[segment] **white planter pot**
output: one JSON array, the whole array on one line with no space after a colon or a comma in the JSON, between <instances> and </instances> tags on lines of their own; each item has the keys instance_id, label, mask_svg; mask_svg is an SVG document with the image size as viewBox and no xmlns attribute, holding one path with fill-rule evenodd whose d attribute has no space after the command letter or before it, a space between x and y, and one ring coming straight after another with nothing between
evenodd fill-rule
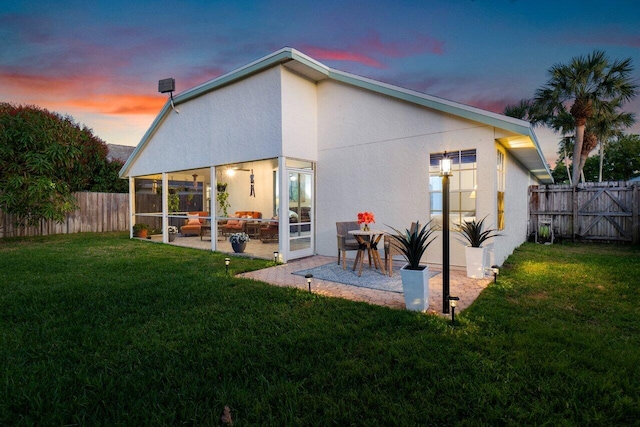
<instances>
[{"instance_id":1,"label":"white planter pot","mask_svg":"<svg viewBox=\"0 0 640 427\"><path fill-rule=\"evenodd\" d=\"M466 246L465 249L466 263L467 273L467 277L471 278L480 279L484 278L484 274L485 272L484 268L485 248L483 247L478 248L469 246Z\"/></svg>"},{"instance_id":2,"label":"white planter pot","mask_svg":"<svg viewBox=\"0 0 640 427\"><path fill-rule=\"evenodd\" d=\"M407 309L410 310L423 312L427 311L429 304L429 269L426 265L423 270L408 270L406 264L400 271L402 280L405 303Z\"/></svg>"}]
</instances>

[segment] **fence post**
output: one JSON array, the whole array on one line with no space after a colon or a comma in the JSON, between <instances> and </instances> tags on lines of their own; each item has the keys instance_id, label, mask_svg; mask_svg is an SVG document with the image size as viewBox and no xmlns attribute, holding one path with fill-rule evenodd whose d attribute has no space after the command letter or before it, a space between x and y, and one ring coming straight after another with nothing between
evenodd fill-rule
<instances>
[{"instance_id":1,"label":"fence post","mask_svg":"<svg viewBox=\"0 0 640 427\"><path fill-rule=\"evenodd\" d=\"M578 193L577 184L572 187L572 236L573 242L577 242L577 233L579 221L578 218Z\"/></svg>"},{"instance_id":2,"label":"fence post","mask_svg":"<svg viewBox=\"0 0 640 427\"><path fill-rule=\"evenodd\" d=\"M636 244L640 243L640 185L633 183L632 200L632 243Z\"/></svg>"}]
</instances>

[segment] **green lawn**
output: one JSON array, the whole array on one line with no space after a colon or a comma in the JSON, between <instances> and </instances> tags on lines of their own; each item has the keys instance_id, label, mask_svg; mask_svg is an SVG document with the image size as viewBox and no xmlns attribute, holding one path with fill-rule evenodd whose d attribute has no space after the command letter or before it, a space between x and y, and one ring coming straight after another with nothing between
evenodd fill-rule
<instances>
[{"instance_id":1,"label":"green lawn","mask_svg":"<svg viewBox=\"0 0 640 427\"><path fill-rule=\"evenodd\" d=\"M230 406L235 425L539 425L638 425L640 418L640 248L631 246L525 244L510 257L495 285L491 285L452 327L448 319L320 296L225 275L224 255L127 239L123 234L81 234L0 241L0 425L218 425L224 406ZM232 273L268 266L266 261L232 258Z\"/></svg>"}]
</instances>

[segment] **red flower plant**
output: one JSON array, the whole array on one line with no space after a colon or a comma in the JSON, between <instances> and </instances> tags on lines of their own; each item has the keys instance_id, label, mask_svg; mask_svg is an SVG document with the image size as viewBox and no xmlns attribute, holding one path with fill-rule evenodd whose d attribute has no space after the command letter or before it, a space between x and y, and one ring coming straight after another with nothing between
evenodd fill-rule
<instances>
[{"instance_id":1,"label":"red flower plant","mask_svg":"<svg viewBox=\"0 0 640 427\"><path fill-rule=\"evenodd\" d=\"M375 223L374 214L370 212L359 212L357 215L358 220L358 224L362 224L363 223L367 224L371 223Z\"/></svg>"}]
</instances>

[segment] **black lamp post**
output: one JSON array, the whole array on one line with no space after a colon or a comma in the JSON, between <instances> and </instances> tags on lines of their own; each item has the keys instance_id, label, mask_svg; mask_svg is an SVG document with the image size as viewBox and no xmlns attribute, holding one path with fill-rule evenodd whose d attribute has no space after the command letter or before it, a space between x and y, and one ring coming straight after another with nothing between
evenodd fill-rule
<instances>
[{"instance_id":1,"label":"black lamp post","mask_svg":"<svg viewBox=\"0 0 640 427\"><path fill-rule=\"evenodd\" d=\"M307 280L307 281L309 292L311 292L311 280L313 277L313 275L311 274L306 274L305 277Z\"/></svg>"},{"instance_id":2,"label":"black lamp post","mask_svg":"<svg viewBox=\"0 0 640 427\"><path fill-rule=\"evenodd\" d=\"M450 249L449 214L450 210L449 203L449 177L452 175L451 170L451 160L447 156L446 151L440 161L440 175L442 178L442 190L443 212L443 313L449 313L449 300L448 300L450 289Z\"/></svg>"},{"instance_id":3,"label":"black lamp post","mask_svg":"<svg viewBox=\"0 0 640 427\"><path fill-rule=\"evenodd\" d=\"M224 261L225 261L225 271L228 276L229 271L230 259L230 258L226 257Z\"/></svg>"}]
</instances>

